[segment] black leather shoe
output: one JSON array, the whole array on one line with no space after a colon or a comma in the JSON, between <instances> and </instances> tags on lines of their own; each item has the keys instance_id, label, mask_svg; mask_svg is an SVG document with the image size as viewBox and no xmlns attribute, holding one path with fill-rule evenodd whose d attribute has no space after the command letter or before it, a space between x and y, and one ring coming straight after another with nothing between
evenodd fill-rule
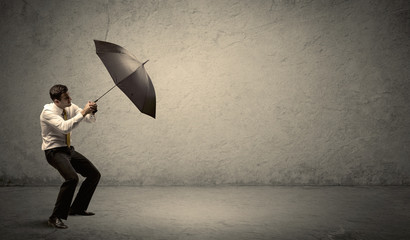
<instances>
[{"instance_id":1,"label":"black leather shoe","mask_svg":"<svg viewBox=\"0 0 410 240\"><path fill-rule=\"evenodd\" d=\"M82 211L79 212L71 211L70 210L69 215L75 216L73 215L88 216L92 216L96 214L92 212Z\"/></svg>"},{"instance_id":2,"label":"black leather shoe","mask_svg":"<svg viewBox=\"0 0 410 240\"><path fill-rule=\"evenodd\" d=\"M68 227L68 226L64 224L60 218L54 217L50 217L48 221L48 225L53 227L63 229L67 229Z\"/></svg>"}]
</instances>

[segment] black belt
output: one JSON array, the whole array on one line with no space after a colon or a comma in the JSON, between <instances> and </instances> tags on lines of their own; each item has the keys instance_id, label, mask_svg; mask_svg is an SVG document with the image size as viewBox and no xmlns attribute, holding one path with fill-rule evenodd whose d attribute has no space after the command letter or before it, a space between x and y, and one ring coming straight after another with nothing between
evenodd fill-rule
<instances>
[{"instance_id":1,"label":"black belt","mask_svg":"<svg viewBox=\"0 0 410 240\"><path fill-rule=\"evenodd\" d=\"M62 147L58 147L50 149L45 150L45 154L48 154L49 152L56 151L69 151L74 150L74 147L73 146L67 147L69 146L66 146Z\"/></svg>"}]
</instances>

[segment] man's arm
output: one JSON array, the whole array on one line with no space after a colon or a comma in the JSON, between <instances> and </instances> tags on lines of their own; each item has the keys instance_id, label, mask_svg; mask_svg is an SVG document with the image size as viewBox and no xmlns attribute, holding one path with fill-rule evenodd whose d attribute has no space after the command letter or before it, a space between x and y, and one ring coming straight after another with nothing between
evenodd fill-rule
<instances>
[{"instance_id":1,"label":"man's arm","mask_svg":"<svg viewBox=\"0 0 410 240\"><path fill-rule=\"evenodd\" d=\"M97 105L93 102L88 102L84 108L85 109L82 109L75 105L75 113L76 115L80 113L82 114L85 119L86 122L95 122L96 120L95 114L92 112L97 109Z\"/></svg>"},{"instance_id":2,"label":"man's arm","mask_svg":"<svg viewBox=\"0 0 410 240\"><path fill-rule=\"evenodd\" d=\"M50 110L46 109L41 116L41 120L63 133L67 134L77 127L82 120L84 118L82 114L78 114L72 118L67 120L65 120L60 116L54 112Z\"/></svg>"}]
</instances>

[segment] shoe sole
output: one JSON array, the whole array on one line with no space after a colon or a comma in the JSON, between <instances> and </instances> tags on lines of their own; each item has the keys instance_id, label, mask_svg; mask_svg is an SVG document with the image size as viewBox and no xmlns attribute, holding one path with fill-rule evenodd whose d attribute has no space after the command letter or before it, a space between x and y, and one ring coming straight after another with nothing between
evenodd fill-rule
<instances>
[{"instance_id":1,"label":"shoe sole","mask_svg":"<svg viewBox=\"0 0 410 240\"><path fill-rule=\"evenodd\" d=\"M83 214L73 213L69 213L69 216L93 216L96 214Z\"/></svg>"}]
</instances>

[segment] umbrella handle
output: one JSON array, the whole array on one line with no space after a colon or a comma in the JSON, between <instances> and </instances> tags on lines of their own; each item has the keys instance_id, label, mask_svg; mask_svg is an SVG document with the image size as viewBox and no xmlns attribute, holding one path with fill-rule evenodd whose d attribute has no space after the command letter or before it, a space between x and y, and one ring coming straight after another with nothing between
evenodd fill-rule
<instances>
[{"instance_id":1,"label":"umbrella handle","mask_svg":"<svg viewBox=\"0 0 410 240\"><path fill-rule=\"evenodd\" d=\"M99 111L97 110L95 110L92 112L94 114ZM94 103L98 102L99 99L98 99L94 101Z\"/></svg>"}]
</instances>

